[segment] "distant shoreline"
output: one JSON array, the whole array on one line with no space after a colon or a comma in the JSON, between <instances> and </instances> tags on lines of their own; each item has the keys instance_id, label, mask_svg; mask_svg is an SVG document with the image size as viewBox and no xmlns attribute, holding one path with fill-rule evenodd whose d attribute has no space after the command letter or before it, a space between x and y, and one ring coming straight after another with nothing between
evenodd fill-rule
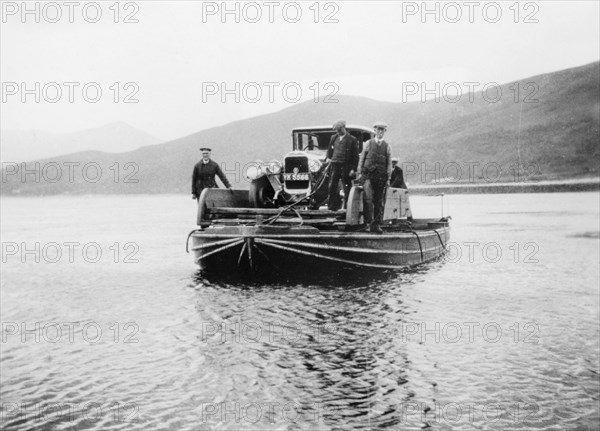
<instances>
[{"instance_id":1,"label":"distant shoreline","mask_svg":"<svg viewBox=\"0 0 600 431\"><path fill-rule=\"evenodd\" d=\"M496 183L462 184L458 183L450 184L422 185L409 186L409 191L414 195L453 194L487 194L510 193L544 193L567 192L590 191L600 191L600 178L587 178L576 180L564 180L516 183Z\"/></svg>"}]
</instances>

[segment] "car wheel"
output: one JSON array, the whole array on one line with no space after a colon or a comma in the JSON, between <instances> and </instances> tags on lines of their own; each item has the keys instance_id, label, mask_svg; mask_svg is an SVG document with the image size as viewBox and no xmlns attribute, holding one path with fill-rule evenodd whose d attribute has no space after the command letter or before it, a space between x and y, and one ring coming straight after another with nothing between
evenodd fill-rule
<instances>
[{"instance_id":1,"label":"car wheel","mask_svg":"<svg viewBox=\"0 0 600 431\"><path fill-rule=\"evenodd\" d=\"M267 177L265 176L252 181L250 185L249 196L249 201L251 206L255 208L264 208L273 206L273 198L275 193Z\"/></svg>"}]
</instances>

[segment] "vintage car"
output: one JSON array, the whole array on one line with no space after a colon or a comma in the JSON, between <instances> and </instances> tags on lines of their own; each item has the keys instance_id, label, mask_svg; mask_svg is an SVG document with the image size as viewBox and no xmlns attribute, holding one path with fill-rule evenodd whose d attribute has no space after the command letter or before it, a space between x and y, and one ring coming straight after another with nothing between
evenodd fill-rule
<instances>
[{"instance_id":1,"label":"vintage car","mask_svg":"<svg viewBox=\"0 0 600 431\"><path fill-rule=\"evenodd\" d=\"M284 156L283 162L275 161L264 163L260 162L247 170L247 178L251 181L249 193L249 200L251 205L256 208L267 208L278 207L292 203L312 209L317 209L326 203L328 196L329 170L325 162L327 152L331 138L336 132L329 126L298 127L292 130L292 140L293 150ZM370 139L374 136L374 130L363 126L349 125L345 129L359 141L359 151L362 151L363 143Z\"/></svg>"}]
</instances>

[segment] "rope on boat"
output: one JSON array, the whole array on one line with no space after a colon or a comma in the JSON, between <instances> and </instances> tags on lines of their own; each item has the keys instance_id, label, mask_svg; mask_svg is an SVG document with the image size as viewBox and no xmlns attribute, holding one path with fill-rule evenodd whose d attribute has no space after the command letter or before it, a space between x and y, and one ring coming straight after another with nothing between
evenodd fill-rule
<instances>
[{"instance_id":1,"label":"rope on boat","mask_svg":"<svg viewBox=\"0 0 600 431\"><path fill-rule=\"evenodd\" d=\"M293 207L299 204L302 200L308 199L316 193L320 189L323 184L324 180L327 176L327 172L331 169L331 164L326 166L326 167L318 183L316 183L310 193L303 199L292 203L284 207L275 215L269 218L265 222L266 225L271 225L281 217L284 213L290 209L294 211L301 221L298 226L302 226L304 222L302 217L300 213ZM287 228L289 226L283 226L283 228Z\"/></svg>"},{"instance_id":2,"label":"rope on boat","mask_svg":"<svg viewBox=\"0 0 600 431\"><path fill-rule=\"evenodd\" d=\"M401 220L399 224L401 231L406 231L410 232L416 236L419 246L420 254L421 258L421 262L424 262L424 257L422 245L421 240L417 232L413 229L412 224L410 221L406 220L407 221Z\"/></svg>"},{"instance_id":3,"label":"rope on boat","mask_svg":"<svg viewBox=\"0 0 600 431\"><path fill-rule=\"evenodd\" d=\"M247 247L247 242L244 242L244 244L239 255L237 263L238 267L240 266L242 258Z\"/></svg>"},{"instance_id":4,"label":"rope on boat","mask_svg":"<svg viewBox=\"0 0 600 431\"><path fill-rule=\"evenodd\" d=\"M189 253L189 240L190 238L194 233L202 231L202 229L194 229L196 230L192 230L188 235L186 242L186 253L190 254Z\"/></svg>"},{"instance_id":5,"label":"rope on boat","mask_svg":"<svg viewBox=\"0 0 600 431\"><path fill-rule=\"evenodd\" d=\"M210 256L214 254L225 250L232 247L239 245L245 240L241 239L240 239L235 241L221 247L208 253L204 254L198 258L200 259L199 260L205 259Z\"/></svg>"},{"instance_id":6,"label":"rope on boat","mask_svg":"<svg viewBox=\"0 0 600 431\"><path fill-rule=\"evenodd\" d=\"M279 271L281 269L276 265L275 265L263 251L258 246L254 245L253 246L264 258L267 262L277 270Z\"/></svg>"},{"instance_id":7,"label":"rope on boat","mask_svg":"<svg viewBox=\"0 0 600 431\"><path fill-rule=\"evenodd\" d=\"M370 248L347 247L341 246L334 246L326 244L319 244L307 242L274 239L270 238L266 239L261 239L261 243L271 244L271 243L304 247L313 249L317 249L356 253L375 254L386 254L401 255L413 252L404 250L386 250ZM381 239L381 236L377 237Z\"/></svg>"},{"instance_id":8,"label":"rope on boat","mask_svg":"<svg viewBox=\"0 0 600 431\"><path fill-rule=\"evenodd\" d=\"M442 246L444 250L446 250L446 246L443 241L439 233L436 229L433 229L433 230L437 235Z\"/></svg>"},{"instance_id":9,"label":"rope on boat","mask_svg":"<svg viewBox=\"0 0 600 431\"><path fill-rule=\"evenodd\" d=\"M284 250L296 253L310 256L334 261L355 265L359 266L363 266L386 269L396 269L400 267L396 265L375 264L349 260L321 254L316 253L297 249L285 246L278 244L271 243L266 241L260 241L261 244L267 245L275 248Z\"/></svg>"},{"instance_id":10,"label":"rope on boat","mask_svg":"<svg viewBox=\"0 0 600 431\"><path fill-rule=\"evenodd\" d=\"M411 227L411 228L410 232L414 234L416 237L418 241L420 252L421 258L421 262L424 262L423 250L422 247L421 240L417 232Z\"/></svg>"},{"instance_id":11,"label":"rope on boat","mask_svg":"<svg viewBox=\"0 0 600 431\"><path fill-rule=\"evenodd\" d=\"M300 223L294 227L299 227L303 225L304 221L301 215L298 211L297 209L293 208L298 202L296 202L283 208L275 215L267 219L265 223L263 224L270 225L271 225L281 217L286 211L291 210L293 211L300 220ZM280 227L287 228L290 226L272 226L275 227Z\"/></svg>"},{"instance_id":12,"label":"rope on boat","mask_svg":"<svg viewBox=\"0 0 600 431\"><path fill-rule=\"evenodd\" d=\"M252 251L255 247L253 243L252 244L249 237L245 237L244 239L244 243L239 255L237 263L238 267L239 267L242 261L242 259L246 250L247 250L249 267L250 267L250 271L253 272L254 270L254 265L253 260Z\"/></svg>"},{"instance_id":13,"label":"rope on boat","mask_svg":"<svg viewBox=\"0 0 600 431\"><path fill-rule=\"evenodd\" d=\"M192 247L192 251L196 251L217 246L219 245L223 245L231 243L239 240L239 238L228 238L226 239L202 244Z\"/></svg>"},{"instance_id":14,"label":"rope on boat","mask_svg":"<svg viewBox=\"0 0 600 431\"><path fill-rule=\"evenodd\" d=\"M249 267L251 272L254 272L254 266L252 253L252 249L254 248L253 244L251 244L249 243L250 239L248 238L246 238L246 240L245 244L248 244L247 251L248 249L248 259Z\"/></svg>"},{"instance_id":15,"label":"rope on boat","mask_svg":"<svg viewBox=\"0 0 600 431\"><path fill-rule=\"evenodd\" d=\"M315 184L311 192L307 197L309 197L315 194L322 186L328 176L329 171L331 171L331 162L330 164L326 166L321 177L320 179L319 177L319 183ZM328 197L320 203L318 203L317 208L326 201L328 200Z\"/></svg>"},{"instance_id":16,"label":"rope on boat","mask_svg":"<svg viewBox=\"0 0 600 431\"><path fill-rule=\"evenodd\" d=\"M410 221L406 220L399 220L398 224L397 225L400 229L402 231L413 231L412 224Z\"/></svg>"}]
</instances>

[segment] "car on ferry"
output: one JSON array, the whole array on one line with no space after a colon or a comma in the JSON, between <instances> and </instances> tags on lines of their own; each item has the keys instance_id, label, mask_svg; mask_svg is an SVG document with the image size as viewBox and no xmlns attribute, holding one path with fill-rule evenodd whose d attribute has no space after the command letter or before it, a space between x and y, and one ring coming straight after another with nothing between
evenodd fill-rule
<instances>
[{"instance_id":1,"label":"car on ferry","mask_svg":"<svg viewBox=\"0 0 600 431\"><path fill-rule=\"evenodd\" d=\"M247 170L246 176L250 181L249 200L251 205L256 208L275 208L294 203L298 206L313 209L317 209L326 204L328 198L329 176L330 171L325 161L328 148L332 137L336 132L329 126L300 127L292 129L292 151L286 154L281 162L276 160L267 163L259 162ZM362 152L363 144L374 136L374 131L368 127L353 125L347 125L345 130L357 139L359 147Z\"/></svg>"}]
</instances>

